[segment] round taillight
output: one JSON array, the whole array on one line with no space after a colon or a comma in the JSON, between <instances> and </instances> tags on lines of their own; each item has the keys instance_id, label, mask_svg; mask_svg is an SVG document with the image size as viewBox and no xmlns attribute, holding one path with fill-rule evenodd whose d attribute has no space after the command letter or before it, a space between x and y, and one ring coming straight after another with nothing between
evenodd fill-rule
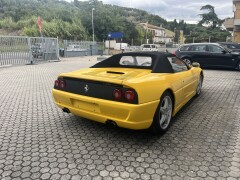
<instances>
[{"instance_id":1,"label":"round taillight","mask_svg":"<svg viewBox=\"0 0 240 180\"><path fill-rule=\"evenodd\" d=\"M122 91L118 89L115 89L113 92L113 96L116 100L120 100L122 97Z\"/></svg>"},{"instance_id":2,"label":"round taillight","mask_svg":"<svg viewBox=\"0 0 240 180\"><path fill-rule=\"evenodd\" d=\"M60 84L59 80L55 80L55 87L59 87L59 83Z\"/></svg>"},{"instance_id":3,"label":"round taillight","mask_svg":"<svg viewBox=\"0 0 240 180\"><path fill-rule=\"evenodd\" d=\"M133 101L135 97L135 93L131 90L129 90L125 92L125 99L128 101Z\"/></svg>"},{"instance_id":4,"label":"round taillight","mask_svg":"<svg viewBox=\"0 0 240 180\"><path fill-rule=\"evenodd\" d=\"M64 89L66 86L66 84L64 80L61 80L60 83L60 88Z\"/></svg>"}]
</instances>

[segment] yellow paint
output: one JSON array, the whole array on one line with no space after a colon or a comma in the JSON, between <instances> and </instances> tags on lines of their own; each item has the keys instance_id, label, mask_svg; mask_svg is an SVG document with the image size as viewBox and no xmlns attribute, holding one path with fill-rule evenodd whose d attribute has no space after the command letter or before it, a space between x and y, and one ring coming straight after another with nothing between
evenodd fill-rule
<instances>
[{"instance_id":1,"label":"yellow paint","mask_svg":"<svg viewBox=\"0 0 240 180\"><path fill-rule=\"evenodd\" d=\"M195 95L198 81L201 70L202 69L194 67L187 71L178 73L153 73L149 70L124 68L91 68L68 73L61 74L60 76L79 78L84 79L82 78L91 79L96 81L109 82L119 84L121 84L125 87L135 89L138 95L139 100L139 104L132 104L107 100L89 97L66 92L54 89L52 91L56 105L62 108L67 108L74 114L92 120L104 123L108 120L112 120L116 122L118 126L131 129L145 129L150 127L162 94L167 90L169 90L173 93L174 99L174 105L173 116ZM116 71L124 73L122 74L110 74L105 72L107 71Z\"/></svg>"}]
</instances>

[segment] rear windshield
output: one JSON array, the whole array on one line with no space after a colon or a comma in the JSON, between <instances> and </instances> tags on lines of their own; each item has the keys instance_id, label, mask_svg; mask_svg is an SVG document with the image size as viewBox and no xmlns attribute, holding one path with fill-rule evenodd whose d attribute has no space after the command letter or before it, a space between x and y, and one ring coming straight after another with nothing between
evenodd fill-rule
<instances>
[{"instance_id":1,"label":"rear windshield","mask_svg":"<svg viewBox=\"0 0 240 180\"><path fill-rule=\"evenodd\" d=\"M148 56L122 56L119 62L120 65L125 66L143 66L148 67L152 66L152 57Z\"/></svg>"},{"instance_id":2,"label":"rear windshield","mask_svg":"<svg viewBox=\"0 0 240 180\"><path fill-rule=\"evenodd\" d=\"M230 49L240 49L240 46L235 44L226 44L225 46Z\"/></svg>"}]
</instances>

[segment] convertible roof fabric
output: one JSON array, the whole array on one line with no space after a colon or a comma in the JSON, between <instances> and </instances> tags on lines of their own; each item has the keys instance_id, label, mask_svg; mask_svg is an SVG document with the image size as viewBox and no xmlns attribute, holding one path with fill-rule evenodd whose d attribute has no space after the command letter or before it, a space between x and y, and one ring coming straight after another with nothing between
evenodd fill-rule
<instances>
[{"instance_id":1,"label":"convertible roof fabric","mask_svg":"<svg viewBox=\"0 0 240 180\"><path fill-rule=\"evenodd\" d=\"M123 53L114 55L92 66L91 68L98 68L115 67L130 68L147 69L151 69L152 71L152 73L172 73L174 72L170 63L167 57L175 57L175 55L169 53L161 52L126 52L128 53ZM148 67L140 66L124 66L119 63L120 59L124 56L148 56L152 58L152 66Z\"/></svg>"}]
</instances>

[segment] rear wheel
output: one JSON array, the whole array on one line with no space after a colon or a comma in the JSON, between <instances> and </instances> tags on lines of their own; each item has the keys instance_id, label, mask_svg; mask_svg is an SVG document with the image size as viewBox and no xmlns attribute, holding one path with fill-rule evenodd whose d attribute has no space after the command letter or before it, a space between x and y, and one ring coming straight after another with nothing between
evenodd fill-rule
<instances>
[{"instance_id":1,"label":"rear wheel","mask_svg":"<svg viewBox=\"0 0 240 180\"><path fill-rule=\"evenodd\" d=\"M160 100L160 102L155 113L154 118L152 124L150 128L151 132L158 134L160 134L166 132L170 125L171 120L172 116L173 106L173 100L172 96L169 92L165 92L162 96Z\"/></svg>"},{"instance_id":2,"label":"rear wheel","mask_svg":"<svg viewBox=\"0 0 240 180\"><path fill-rule=\"evenodd\" d=\"M188 58L183 58L183 60L189 67L192 63L191 60Z\"/></svg>"}]
</instances>

